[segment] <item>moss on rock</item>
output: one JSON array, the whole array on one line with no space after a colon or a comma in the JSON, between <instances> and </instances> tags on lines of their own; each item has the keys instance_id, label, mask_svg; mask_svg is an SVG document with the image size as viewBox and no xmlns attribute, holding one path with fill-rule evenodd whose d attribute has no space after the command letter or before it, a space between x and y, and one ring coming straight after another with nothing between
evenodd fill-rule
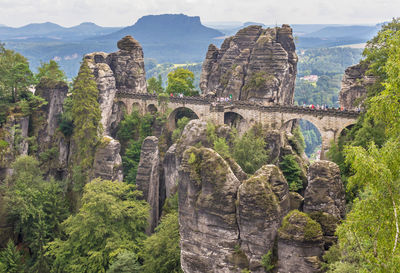
<instances>
[{"instance_id":1,"label":"moss on rock","mask_svg":"<svg viewBox=\"0 0 400 273\"><path fill-rule=\"evenodd\" d=\"M313 242L322 241L322 231L321 226L319 223L312 219L306 214L297 210L292 210L288 215L284 217L281 228L279 230L279 237L283 239L304 242Z\"/></svg>"}]
</instances>

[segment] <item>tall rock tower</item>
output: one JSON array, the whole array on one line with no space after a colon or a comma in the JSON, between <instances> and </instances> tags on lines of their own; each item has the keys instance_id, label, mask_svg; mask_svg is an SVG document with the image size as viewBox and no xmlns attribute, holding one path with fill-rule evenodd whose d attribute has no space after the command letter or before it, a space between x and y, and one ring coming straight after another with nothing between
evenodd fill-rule
<instances>
[{"instance_id":1,"label":"tall rock tower","mask_svg":"<svg viewBox=\"0 0 400 273\"><path fill-rule=\"evenodd\" d=\"M101 122L104 130L104 134L109 134L111 123L113 122L112 117L114 99L117 92L140 93L147 93L147 88L144 64L143 50L140 43L130 36L126 36L120 40L117 44L119 51L112 53L96 52L85 55L84 59L88 61L89 66L92 70L96 80L99 91L99 99L102 116Z\"/></svg>"},{"instance_id":2,"label":"tall rock tower","mask_svg":"<svg viewBox=\"0 0 400 273\"><path fill-rule=\"evenodd\" d=\"M205 61L203 63L200 83L200 87L204 95L214 95L218 97L225 97L231 95L234 100L246 100L260 102L264 104L293 104L294 96L294 88L297 71L297 63L298 59L295 50L295 46L291 28L288 24L281 27L270 28L264 29L260 26L250 26L240 30L236 35L225 39L220 49L211 44L208 49Z\"/></svg>"}]
</instances>

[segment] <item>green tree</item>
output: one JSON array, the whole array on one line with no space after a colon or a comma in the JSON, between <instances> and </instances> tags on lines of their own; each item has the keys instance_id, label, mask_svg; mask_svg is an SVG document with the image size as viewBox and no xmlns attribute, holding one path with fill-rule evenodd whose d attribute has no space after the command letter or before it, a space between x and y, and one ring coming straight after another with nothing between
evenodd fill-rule
<instances>
[{"instance_id":1,"label":"green tree","mask_svg":"<svg viewBox=\"0 0 400 273\"><path fill-rule=\"evenodd\" d=\"M295 156L291 154L290 154L283 156L282 160L279 162L279 166L283 173L289 185L289 189L292 191L297 191L303 188L303 183L301 177L301 169L299 164L296 160Z\"/></svg>"},{"instance_id":2,"label":"green tree","mask_svg":"<svg viewBox=\"0 0 400 273\"><path fill-rule=\"evenodd\" d=\"M180 118L177 122L177 128L173 131L172 135L172 139L174 143L175 142L180 138L183 131L186 125L189 123L190 119L191 118L185 117Z\"/></svg>"},{"instance_id":3,"label":"green tree","mask_svg":"<svg viewBox=\"0 0 400 273\"><path fill-rule=\"evenodd\" d=\"M54 272L83 272L87 273L96 272L105 272L117 258L119 254L126 251L136 253L145 237L145 229L147 225L148 212L149 208L145 201L138 201L140 193L134 189L134 186L121 182L115 182L99 179L95 179L85 185L82 200L82 205L77 214L71 216L63 222L63 226L65 234L65 238L59 238L48 244L48 255L54 258L53 269Z\"/></svg>"},{"instance_id":4,"label":"green tree","mask_svg":"<svg viewBox=\"0 0 400 273\"><path fill-rule=\"evenodd\" d=\"M329 265L331 272L340 272L344 268L349 268L355 272L397 272L400 267L400 256L399 243L400 229L399 225L400 175L400 129L399 120L400 94L399 90L400 84L399 78L400 74L400 30L387 29L377 34L380 38L373 41L379 45L372 54L376 61L376 65L371 69L376 69L383 77L383 91L371 98L370 105L366 115L383 124L385 129L385 136L386 140L381 147L372 142L368 145L367 149L359 146L349 146L345 147L346 162L351 166L353 173L347 185L347 191L359 191L358 197L354 199L351 212L347 216L346 220L337 229L339 253L337 260Z\"/></svg>"},{"instance_id":5,"label":"green tree","mask_svg":"<svg viewBox=\"0 0 400 273\"><path fill-rule=\"evenodd\" d=\"M233 157L246 173L250 174L254 174L262 165L266 164L268 158L268 154L266 150L265 151L266 144L264 140L261 136L256 136L254 130L250 130L241 137L236 137L233 144Z\"/></svg>"},{"instance_id":6,"label":"green tree","mask_svg":"<svg viewBox=\"0 0 400 273\"><path fill-rule=\"evenodd\" d=\"M155 233L144 241L143 248L141 252L141 256L144 261L143 263L142 272L148 273L152 273L156 272L161 273L175 273L182 272L180 262L180 244L179 246L180 239L179 230L178 213L177 211L173 211L162 218L160 225L156 228Z\"/></svg>"},{"instance_id":7,"label":"green tree","mask_svg":"<svg viewBox=\"0 0 400 273\"><path fill-rule=\"evenodd\" d=\"M124 120L120 122L119 128L117 133L117 137L121 142L123 156L122 156L124 175L124 181L130 184L135 184L138 165L139 165L141 150L141 146L144 139L152 134L152 125L154 121L154 117L152 115L148 114L141 116L137 110L133 110L131 114L126 116Z\"/></svg>"},{"instance_id":8,"label":"green tree","mask_svg":"<svg viewBox=\"0 0 400 273\"><path fill-rule=\"evenodd\" d=\"M24 266L21 253L17 249L13 242L9 240L6 247L0 253L0 273L18 273L23 272Z\"/></svg>"},{"instance_id":9,"label":"green tree","mask_svg":"<svg viewBox=\"0 0 400 273\"><path fill-rule=\"evenodd\" d=\"M160 94L160 93L164 92L164 88L162 86L162 80L161 75L158 75L158 79L154 77L151 77L147 82L147 91L152 94L154 93L156 94Z\"/></svg>"},{"instance_id":10,"label":"green tree","mask_svg":"<svg viewBox=\"0 0 400 273\"><path fill-rule=\"evenodd\" d=\"M40 81L42 78L45 79L56 81L66 81L66 77L65 73L61 70L57 62L53 60L50 60L49 63L41 63L41 65L38 69L38 73L36 75L37 80Z\"/></svg>"},{"instance_id":11,"label":"green tree","mask_svg":"<svg viewBox=\"0 0 400 273\"><path fill-rule=\"evenodd\" d=\"M141 266L138 261L137 255L134 254L136 253L125 251L127 252L122 252L116 257L115 261L111 264L110 268L105 272L109 273L138 273L142 272L141 270Z\"/></svg>"},{"instance_id":12,"label":"green tree","mask_svg":"<svg viewBox=\"0 0 400 273\"><path fill-rule=\"evenodd\" d=\"M80 164L84 170L90 168L93 163L94 151L99 139L99 133L101 132L102 128L100 121L101 117L101 113L98 100L98 96L99 92L92 72L88 65L87 61L84 61L81 66L80 70L73 84L71 113L74 126L73 139L77 146L77 149L75 153L75 163Z\"/></svg>"},{"instance_id":13,"label":"green tree","mask_svg":"<svg viewBox=\"0 0 400 273\"><path fill-rule=\"evenodd\" d=\"M20 156L12 166L14 170L13 174L8 178L7 182L9 186L7 190L5 199L7 206L9 221L14 226L14 231L30 249L31 257L29 261L30 272L49 272L49 266L50 262L45 255L45 245L56 237L60 235L60 223L67 217L67 203L63 196L63 192L59 183L52 179L48 181L44 180L37 160L30 156Z\"/></svg>"},{"instance_id":14,"label":"green tree","mask_svg":"<svg viewBox=\"0 0 400 273\"><path fill-rule=\"evenodd\" d=\"M5 49L4 45L0 43L0 98L5 99L9 101L14 103L20 100L29 91L29 87L34 83L34 78L33 74L29 68L29 64L26 58L22 56L22 55L11 50Z\"/></svg>"},{"instance_id":15,"label":"green tree","mask_svg":"<svg viewBox=\"0 0 400 273\"><path fill-rule=\"evenodd\" d=\"M198 91L195 88L193 84L194 78L194 74L190 70L182 68L178 68L174 71L169 73L168 76L168 84L166 90L167 93L180 94L180 93L185 95L186 96L193 96L198 95Z\"/></svg>"}]
</instances>

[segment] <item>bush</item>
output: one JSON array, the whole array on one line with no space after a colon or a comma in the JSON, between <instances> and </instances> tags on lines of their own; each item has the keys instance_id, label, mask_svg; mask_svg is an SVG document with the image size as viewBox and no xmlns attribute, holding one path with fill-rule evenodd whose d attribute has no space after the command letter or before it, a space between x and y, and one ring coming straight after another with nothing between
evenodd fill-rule
<instances>
[{"instance_id":1,"label":"bush","mask_svg":"<svg viewBox=\"0 0 400 273\"><path fill-rule=\"evenodd\" d=\"M282 160L279 164L279 166L283 173L289 185L289 190L292 191L297 191L302 189L303 187L303 183L301 177L301 169L299 164L296 160L294 156L295 155L290 154L288 155L283 156Z\"/></svg>"}]
</instances>

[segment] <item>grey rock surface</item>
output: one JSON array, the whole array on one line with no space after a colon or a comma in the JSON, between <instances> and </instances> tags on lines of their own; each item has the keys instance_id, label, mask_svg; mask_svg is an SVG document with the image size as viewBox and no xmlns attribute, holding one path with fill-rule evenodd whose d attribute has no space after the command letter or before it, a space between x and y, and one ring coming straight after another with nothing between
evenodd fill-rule
<instances>
[{"instance_id":1,"label":"grey rock surface","mask_svg":"<svg viewBox=\"0 0 400 273\"><path fill-rule=\"evenodd\" d=\"M104 136L100 145L96 150L94 158L93 171L94 177L99 177L106 180L116 180L121 181L123 180L122 167L122 161L121 157L119 153L121 148L119 141L112 138L108 136Z\"/></svg>"},{"instance_id":2,"label":"grey rock surface","mask_svg":"<svg viewBox=\"0 0 400 273\"><path fill-rule=\"evenodd\" d=\"M291 28L287 25L282 25L282 27L264 29L260 26L249 26L238 31L236 35L225 39L220 50L213 45L209 46L205 61L203 62L200 86L202 93L206 96L211 93L218 97L226 97L231 94L234 100L248 100L268 104L272 103L281 104L292 104L294 97L294 86L297 70L297 56L295 52L295 46Z\"/></svg>"},{"instance_id":3,"label":"grey rock surface","mask_svg":"<svg viewBox=\"0 0 400 273\"><path fill-rule=\"evenodd\" d=\"M261 262L262 256L273 249L277 236L277 232L283 218L289 210L289 196L288 185L281 171L274 165L266 165L261 168L251 177L240 185L238 195L239 204L238 206L237 215L240 233L241 244L241 248L249 259L249 269L253 272L264 272Z\"/></svg>"},{"instance_id":4,"label":"grey rock surface","mask_svg":"<svg viewBox=\"0 0 400 273\"><path fill-rule=\"evenodd\" d=\"M243 252L237 249L239 233L236 217L236 208L237 192L240 182L235 176L224 159L211 149L192 147L185 151L182 161L182 167L179 172L179 215L181 242L181 263L184 273L207 272L238 272L248 266L248 261Z\"/></svg>"},{"instance_id":5,"label":"grey rock surface","mask_svg":"<svg viewBox=\"0 0 400 273\"><path fill-rule=\"evenodd\" d=\"M142 191L144 200L145 200L149 203L150 207L149 228L148 226L147 233L149 234L153 232L158 223L159 217L159 169L160 161L159 157L158 138L154 136L148 136L143 142L141 150L140 161L138 167L136 179L136 183L138 190Z\"/></svg>"},{"instance_id":6,"label":"grey rock surface","mask_svg":"<svg viewBox=\"0 0 400 273\"><path fill-rule=\"evenodd\" d=\"M141 46L135 39L130 36L126 36L118 42L119 51L112 53L96 52L85 55L84 59L88 61L89 66L92 70L96 80L99 91L99 99L102 116L101 121L105 135L111 134L116 125L116 117L118 118L117 108L113 112L114 99L117 92L142 93L147 93L147 87L144 66L143 51Z\"/></svg>"},{"instance_id":7,"label":"grey rock surface","mask_svg":"<svg viewBox=\"0 0 400 273\"><path fill-rule=\"evenodd\" d=\"M361 107L367 96L367 88L374 83L376 79L372 76L365 75L368 69L368 64L364 63L361 63L351 66L346 69L342 79L341 88L339 95L340 106L347 110L354 110Z\"/></svg>"}]
</instances>

